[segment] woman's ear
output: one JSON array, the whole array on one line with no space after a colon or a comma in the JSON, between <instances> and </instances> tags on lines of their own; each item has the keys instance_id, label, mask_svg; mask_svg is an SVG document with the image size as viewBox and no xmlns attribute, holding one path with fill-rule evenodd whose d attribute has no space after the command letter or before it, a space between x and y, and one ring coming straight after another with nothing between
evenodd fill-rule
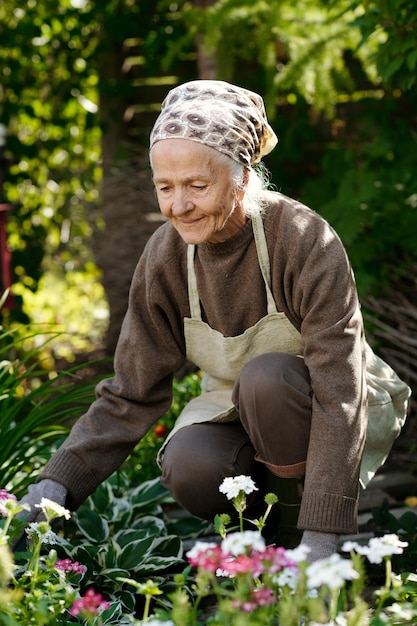
<instances>
[{"instance_id":1,"label":"woman's ear","mask_svg":"<svg viewBox=\"0 0 417 626\"><path fill-rule=\"evenodd\" d=\"M243 172L242 181L238 188L237 193L237 199L240 203L242 201L245 194L249 179L250 171L248 168L245 168Z\"/></svg>"},{"instance_id":2,"label":"woman's ear","mask_svg":"<svg viewBox=\"0 0 417 626\"><path fill-rule=\"evenodd\" d=\"M247 185L249 181L250 170L247 168L245 168L243 174L243 186L246 190Z\"/></svg>"}]
</instances>

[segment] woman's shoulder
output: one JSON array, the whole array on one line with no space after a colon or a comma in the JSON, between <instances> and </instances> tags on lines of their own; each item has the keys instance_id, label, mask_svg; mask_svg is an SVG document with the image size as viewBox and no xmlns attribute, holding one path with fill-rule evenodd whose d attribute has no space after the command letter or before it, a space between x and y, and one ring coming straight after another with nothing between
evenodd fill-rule
<instances>
[{"instance_id":1,"label":"woman's shoulder","mask_svg":"<svg viewBox=\"0 0 417 626\"><path fill-rule=\"evenodd\" d=\"M264 222L267 229L272 228L276 232L278 228L281 232L301 236L304 238L313 239L324 236L337 236L334 230L328 222L317 212L300 201L275 191L266 191L264 207Z\"/></svg>"},{"instance_id":2,"label":"woman's shoulder","mask_svg":"<svg viewBox=\"0 0 417 626\"><path fill-rule=\"evenodd\" d=\"M264 224L266 235L272 246L277 246L282 252L284 247L291 255L295 250L299 251L303 250L307 256L314 249L323 251L331 249L335 251L339 249L344 255L344 247L338 235L330 224L317 212L301 202L278 192L267 192L267 200L264 211Z\"/></svg>"},{"instance_id":3,"label":"woman's shoulder","mask_svg":"<svg viewBox=\"0 0 417 626\"><path fill-rule=\"evenodd\" d=\"M302 202L277 191L265 191L264 208L265 217L269 221L280 221L284 223L296 225L302 227L307 223L316 223L322 226L327 224L326 220L314 210L306 205Z\"/></svg>"}]
</instances>

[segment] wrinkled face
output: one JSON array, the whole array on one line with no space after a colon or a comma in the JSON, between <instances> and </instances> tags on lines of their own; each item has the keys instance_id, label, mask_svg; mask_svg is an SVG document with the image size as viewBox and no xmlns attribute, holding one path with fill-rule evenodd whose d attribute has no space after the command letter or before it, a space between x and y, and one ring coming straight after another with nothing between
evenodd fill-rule
<instances>
[{"instance_id":1,"label":"wrinkled face","mask_svg":"<svg viewBox=\"0 0 417 626\"><path fill-rule=\"evenodd\" d=\"M225 166L224 161L217 151L200 143L185 139L164 139L154 144L150 153L154 184L160 209L163 215L169 219L180 235L187 244L218 243L231 237L243 227L247 220L241 204L245 189L239 189L236 193L229 167Z\"/></svg>"}]
</instances>

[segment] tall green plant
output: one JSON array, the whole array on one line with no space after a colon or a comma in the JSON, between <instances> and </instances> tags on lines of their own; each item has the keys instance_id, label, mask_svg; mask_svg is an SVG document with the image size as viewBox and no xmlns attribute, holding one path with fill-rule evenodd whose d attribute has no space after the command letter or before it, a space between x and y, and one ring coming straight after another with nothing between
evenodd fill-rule
<instances>
[{"instance_id":1,"label":"tall green plant","mask_svg":"<svg viewBox=\"0 0 417 626\"><path fill-rule=\"evenodd\" d=\"M95 381L82 379L81 372L84 366L76 366L61 372L49 371L43 367L40 358L43 349L58 334L52 332L46 335L40 335L34 330L28 327L23 329L19 327L11 330L0 330L0 434L2 441L0 448L0 485L11 490L18 495L32 482L41 465L50 455L53 448L68 432L70 424L93 402ZM41 339L37 346L24 349L36 338Z\"/></svg>"}]
</instances>

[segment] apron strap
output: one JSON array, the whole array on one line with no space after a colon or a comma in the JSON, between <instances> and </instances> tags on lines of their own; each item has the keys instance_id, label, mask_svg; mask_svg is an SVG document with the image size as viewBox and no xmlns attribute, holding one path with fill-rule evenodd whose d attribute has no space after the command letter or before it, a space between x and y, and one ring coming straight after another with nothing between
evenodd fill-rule
<instances>
[{"instance_id":1,"label":"apron strap","mask_svg":"<svg viewBox=\"0 0 417 626\"><path fill-rule=\"evenodd\" d=\"M271 278L270 263L266 239L261 215L257 214L252 217L252 224L259 262L266 289L267 297L267 308L268 314L275 313L277 312L275 301L271 289Z\"/></svg>"},{"instance_id":2,"label":"apron strap","mask_svg":"<svg viewBox=\"0 0 417 626\"><path fill-rule=\"evenodd\" d=\"M195 271L194 263L195 249L195 245L189 244L187 250L187 261L188 283L188 290L191 318L194 319L202 320L201 315L201 310L199 297L198 293L196 276Z\"/></svg>"}]
</instances>

